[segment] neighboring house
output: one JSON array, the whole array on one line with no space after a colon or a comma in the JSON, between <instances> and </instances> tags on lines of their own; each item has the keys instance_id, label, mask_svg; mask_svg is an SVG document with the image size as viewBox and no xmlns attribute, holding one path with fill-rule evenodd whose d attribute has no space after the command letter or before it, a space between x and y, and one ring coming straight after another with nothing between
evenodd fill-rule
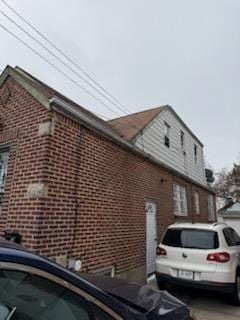
<instances>
[{"instance_id":1,"label":"neighboring house","mask_svg":"<svg viewBox=\"0 0 240 320\"><path fill-rule=\"evenodd\" d=\"M120 277L138 281L143 281L149 273L154 271L156 240L160 240L167 226L176 221L186 220L196 222L214 221L216 218L214 201L215 193L205 184L202 163L202 145L187 128L170 107L159 108L145 113L147 120L141 127L143 134L147 132L145 128L153 120L160 121L159 140L155 142L157 154L150 153L140 142L139 125L135 123L124 129L114 128L113 123L104 121L19 68L14 69L8 66L0 78L0 232L8 237L18 237L27 247L64 265L71 265L77 258L82 261L83 271L108 271ZM174 156L167 155L165 160L161 159L161 148L166 151L177 145L177 130L184 131L183 145L180 136L178 149L181 154L185 149L188 169L183 166L178 156L174 167ZM171 129L166 131L165 114L176 121L167 120ZM164 146L162 143L162 130L165 130ZM161 125L160 109L164 120Z\"/></svg>"},{"instance_id":2,"label":"neighboring house","mask_svg":"<svg viewBox=\"0 0 240 320\"><path fill-rule=\"evenodd\" d=\"M221 222L224 222L229 225L237 231L240 236L240 202L229 202L228 204L218 211L218 215L219 219L217 219Z\"/></svg>"}]
</instances>

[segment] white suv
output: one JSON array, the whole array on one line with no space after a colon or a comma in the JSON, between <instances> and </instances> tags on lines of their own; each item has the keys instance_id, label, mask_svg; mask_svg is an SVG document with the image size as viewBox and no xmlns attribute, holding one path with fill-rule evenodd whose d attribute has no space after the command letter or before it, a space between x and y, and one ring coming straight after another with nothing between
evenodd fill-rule
<instances>
[{"instance_id":1,"label":"white suv","mask_svg":"<svg viewBox=\"0 0 240 320\"><path fill-rule=\"evenodd\" d=\"M170 283L179 285L214 290L230 294L232 303L240 305L240 237L231 227L223 223L206 224L194 223L177 223L168 227L163 239L156 251L157 256L156 263L156 276L160 289L164 288L166 283Z\"/></svg>"}]
</instances>

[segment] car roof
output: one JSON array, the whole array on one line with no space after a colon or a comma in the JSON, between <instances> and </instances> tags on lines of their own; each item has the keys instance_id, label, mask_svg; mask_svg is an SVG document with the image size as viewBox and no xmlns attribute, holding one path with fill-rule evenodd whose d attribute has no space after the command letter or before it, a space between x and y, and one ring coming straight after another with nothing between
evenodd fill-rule
<instances>
[{"instance_id":1,"label":"car roof","mask_svg":"<svg viewBox=\"0 0 240 320\"><path fill-rule=\"evenodd\" d=\"M213 222L215 223L194 223L186 222L184 223L175 223L169 226L168 229L183 229L181 228L188 229L195 229L208 230L212 230L217 231L222 229L226 227L228 225L224 223Z\"/></svg>"},{"instance_id":2,"label":"car roof","mask_svg":"<svg viewBox=\"0 0 240 320\"><path fill-rule=\"evenodd\" d=\"M0 240L0 263L3 262L23 265L41 270L58 277L72 284L86 292L94 296L101 301L107 305L111 307L124 318L128 312L126 308L120 303L118 301L102 290L81 277L81 276L59 265L48 259L35 254L29 251L22 246L7 240Z\"/></svg>"}]
</instances>

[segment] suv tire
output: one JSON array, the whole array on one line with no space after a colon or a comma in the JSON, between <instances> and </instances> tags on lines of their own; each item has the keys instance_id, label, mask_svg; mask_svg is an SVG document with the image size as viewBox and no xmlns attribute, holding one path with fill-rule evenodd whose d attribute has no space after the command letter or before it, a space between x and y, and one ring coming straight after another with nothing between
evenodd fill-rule
<instances>
[{"instance_id":1,"label":"suv tire","mask_svg":"<svg viewBox=\"0 0 240 320\"><path fill-rule=\"evenodd\" d=\"M158 288L161 290L166 290L166 283L163 281L159 280L157 281L158 285Z\"/></svg>"},{"instance_id":2,"label":"suv tire","mask_svg":"<svg viewBox=\"0 0 240 320\"><path fill-rule=\"evenodd\" d=\"M240 269L238 269L236 273L236 278L234 292L232 296L232 297L231 301L233 305L240 306Z\"/></svg>"}]
</instances>

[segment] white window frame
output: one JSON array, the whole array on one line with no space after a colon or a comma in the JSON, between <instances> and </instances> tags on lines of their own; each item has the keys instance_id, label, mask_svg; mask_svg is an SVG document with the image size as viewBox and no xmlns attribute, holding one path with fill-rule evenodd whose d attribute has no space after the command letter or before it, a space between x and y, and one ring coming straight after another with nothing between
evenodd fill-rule
<instances>
[{"instance_id":1,"label":"white window frame","mask_svg":"<svg viewBox=\"0 0 240 320\"><path fill-rule=\"evenodd\" d=\"M2 202L2 198L4 194L6 181L7 173L8 162L9 156L9 150L7 149L0 149L0 206Z\"/></svg>"},{"instance_id":2,"label":"white window frame","mask_svg":"<svg viewBox=\"0 0 240 320\"><path fill-rule=\"evenodd\" d=\"M196 215L200 215L200 196L198 191L194 191L194 210Z\"/></svg>"},{"instance_id":3,"label":"white window frame","mask_svg":"<svg viewBox=\"0 0 240 320\"><path fill-rule=\"evenodd\" d=\"M186 187L178 184L174 182L173 187L173 201L174 215L177 216L188 216L187 198L187 194Z\"/></svg>"},{"instance_id":4,"label":"white window frame","mask_svg":"<svg viewBox=\"0 0 240 320\"><path fill-rule=\"evenodd\" d=\"M210 222L214 222L216 220L215 211L214 200L214 196L212 194L208 194L207 198L208 214L208 221Z\"/></svg>"}]
</instances>

